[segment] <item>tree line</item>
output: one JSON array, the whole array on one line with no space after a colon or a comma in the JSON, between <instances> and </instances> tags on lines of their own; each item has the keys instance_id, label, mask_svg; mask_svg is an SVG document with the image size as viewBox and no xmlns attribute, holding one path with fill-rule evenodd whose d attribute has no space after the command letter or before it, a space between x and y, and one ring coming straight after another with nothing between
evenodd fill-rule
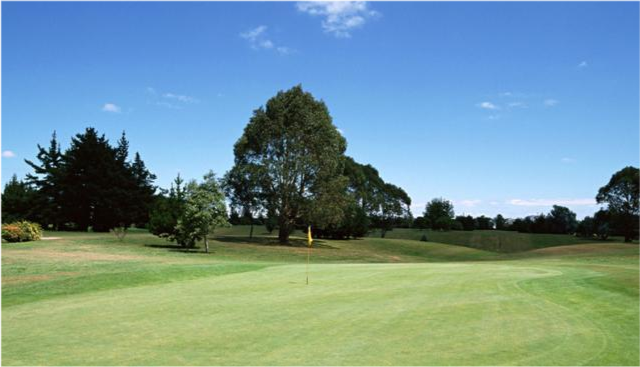
<instances>
[{"instance_id":1,"label":"tree line","mask_svg":"<svg viewBox=\"0 0 640 367\"><path fill-rule=\"evenodd\" d=\"M359 163L345 154L347 142L335 126L324 102L316 99L298 85L286 91L280 91L263 106L255 110L234 148L234 166L219 179L210 171L199 181L186 182L178 175L168 190L153 185L156 177L149 171L138 153L129 159L129 143L124 132L115 146L91 127L74 136L68 148L63 153L54 132L48 148L38 146L37 159L25 161L34 170L23 181L14 176L6 185L2 197L2 222L25 219L40 223L44 228L56 230L99 231L114 231L123 235L130 226L147 227L150 232L190 248L203 239L220 226L243 223L253 225L265 225L269 231L277 230L279 242L288 243L292 231L313 226L315 237L341 239L362 237L373 228L380 228L382 236L397 226L439 230L503 229L526 232L549 233L624 233L626 239L637 237L638 197L638 169L630 166L615 174L609 184L601 189L597 197L599 203L608 204L607 208L579 222L568 208L555 205L548 215L514 219L462 216L455 216L452 202L440 198L432 200L426 207L423 215L414 219L410 211L411 199L403 189L383 180L374 166Z\"/></svg>"},{"instance_id":2,"label":"tree line","mask_svg":"<svg viewBox=\"0 0 640 367\"><path fill-rule=\"evenodd\" d=\"M571 234L585 238L596 237L605 241L611 235L623 236L626 242L638 238L639 216L639 195L640 189L639 168L628 166L613 174L608 183L600 188L596 196L596 202L607 206L600 209L592 216L588 216L579 222L576 218L576 214L565 206L554 205L549 213L529 216L522 218L506 218L499 214L494 218L487 217L483 215L476 217L469 215L463 215L455 216L453 202L442 198L436 198L427 204L423 215L415 218L412 227L420 229L447 230L504 230L528 233Z\"/></svg>"}]
</instances>

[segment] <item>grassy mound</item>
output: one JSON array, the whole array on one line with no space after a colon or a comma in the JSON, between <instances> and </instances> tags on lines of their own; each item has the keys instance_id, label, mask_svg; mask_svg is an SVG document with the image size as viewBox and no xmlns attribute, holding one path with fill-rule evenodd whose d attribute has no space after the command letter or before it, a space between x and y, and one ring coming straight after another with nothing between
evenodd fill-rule
<instances>
[{"instance_id":1,"label":"grassy mound","mask_svg":"<svg viewBox=\"0 0 640 367\"><path fill-rule=\"evenodd\" d=\"M523 233L511 231L484 230L464 231L433 231L429 230L423 231L417 229L397 228L386 233L385 238L419 240L425 233L429 241L448 244L458 245L490 251L508 253L520 252L549 247L588 243L609 243L623 241L619 238L613 238L608 241L602 241L577 237L572 235ZM376 230L369 233L367 237L376 238L380 237L380 232Z\"/></svg>"}]
</instances>

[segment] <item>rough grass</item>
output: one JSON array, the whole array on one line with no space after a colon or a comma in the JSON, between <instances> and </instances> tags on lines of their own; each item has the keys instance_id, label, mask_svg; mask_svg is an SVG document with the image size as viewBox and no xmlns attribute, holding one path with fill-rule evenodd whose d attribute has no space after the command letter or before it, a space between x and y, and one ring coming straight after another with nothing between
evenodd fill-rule
<instances>
[{"instance_id":1,"label":"rough grass","mask_svg":"<svg viewBox=\"0 0 640 367\"><path fill-rule=\"evenodd\" d=\"M370 238L354 241L318 241L311 254L310 285L305 285L306 248L302 246L278 246L262 230L253 242L246 241L244 228L233 228L219 232L211 254L187 251L142 232L133 232L122 243L109 234L47 233L61 239L17 244L2 244L2 361L6 365L639 365L638 334L638 245L613 243L581 244L543 248L516 254L502 254L465 247L403 239Z\"/></svg>"},{"instance_id":2,"label":"rough grass","mask_svg":"<svg viewBox=\"0 0 640 367\"><path fill-rule=\"evenodd\" d=\"M426 235L429 241L448 244L459 245L489 251L507 253L513 253L548 247L588 243L610 243L621 242L622 238L612 238L606 241L602 241L595 239L582 238L571 235L551 234L522 233L511 231L483 230L465 231L441 231L423 230L403 228L397 228L386 233L385 237L392 239L403 239L420 240L423 235ZM376 238L380 238L380 231L376 230L369 233L367 237Z\"/></svg>"}]
</instances>

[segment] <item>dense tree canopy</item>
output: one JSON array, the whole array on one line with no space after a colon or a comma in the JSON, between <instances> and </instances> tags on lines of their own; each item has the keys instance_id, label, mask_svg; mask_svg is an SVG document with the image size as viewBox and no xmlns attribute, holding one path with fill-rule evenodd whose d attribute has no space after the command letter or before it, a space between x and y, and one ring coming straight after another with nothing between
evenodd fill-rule
<instances>
[{"instance_id":1,"label":"dense tree canopy","mask_svg":"<svg viewBox=\"0 0 640 367\"><path fill-rule=\"evenodd\" d=\"M622 169L614 174L606 185L599 189L596 199L598 203L608 204L608 208L615 230L624 236L627 242L638 235L639 200L640 190L639 168L629 166Z\"/></svg>"},{"instance_id":2,"label":"dense tree canopy","mask_svg":"<svg viewBox=\"0 0 640 367\"><path fill-rule=\"evenodd\" d=\"M427 203L424 214L424 217L428 219L431 224L431 227L436 230L440 229L445 230L450 229L454 216L454 208L453 203L445 199L441 198L436 198Z\"/></svg>"},{"instance_id":3,"label":"dense tree canopy","mask_svg":"<svg viewBox=\"0 0 640 367\"><path fill-rule=\"evenodd\" d=\"M25 182L18 180L17 176L14 174L9 182L5 186L1 197L2 203L2 219L3 223L9 223L24 220L37 221L38 216L35 206L36 204L37 192L32 186Z\"/></svg>"},{"instance_id":4,"label":"dense tree canopy","mask_svg":"<svg viewBox=\"0 0 640 367\"><path fill-rule=\"evenodd\" d=\"M232 174L239 172L245 177L249 192L257 193L256 202L278 218L279 242L286 243L297 221L313 218L321 221L326 225L338 223L344 215L341 189L345 186L346 182L341 174L343 167L346 142L334 125L324 102L315 100L311 94L303 91L301 86L296 86L287 91L281 92L267 102L265 107L258 108L254 113L240 138L234 146L235 163ZM321 202L331 206L317 205Z\"/></svg>"},{"instance_id":5,"label":"dense tree canopy","mask_svg":"<svg viewBox=\"0 0 640 367\"><path fill-rule=\"evenodd\" d=\"M86 231L90 227L96 231L106 231L119 227L126 228L133 224L144 225L148 219L148 210L155 191L153 184L155 176L148 171L138 153L132 162L128 161L128 143L124 132L116 147L112 147L105 137L92 128L87 128L84 132L73 137L69 148L62 154L55 133L47 150L38 145L37 162L25 160L35 171L26 178L37 190L36 208L40 214L39 221L45 227Z\"/></svg>"}]
</instances>

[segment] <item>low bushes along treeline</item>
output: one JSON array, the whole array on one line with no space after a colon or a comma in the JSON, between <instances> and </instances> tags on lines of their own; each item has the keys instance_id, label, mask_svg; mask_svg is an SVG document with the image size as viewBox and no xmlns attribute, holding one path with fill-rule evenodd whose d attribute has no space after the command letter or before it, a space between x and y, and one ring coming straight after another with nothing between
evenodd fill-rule
<instances>
[{"instance_id":1,"label":"low bushes along treeline","mask_svg":"<svg viewBox=\"0 0 640 367\"><path fill-rule=\"evenodd\" d=\"M2 239L8 242L19 242L36 241L41 239L42 235L42 229L39 224L22 220L24 221L20 221L4 224L2 226Z\"/></svg>"}]
</instances>

